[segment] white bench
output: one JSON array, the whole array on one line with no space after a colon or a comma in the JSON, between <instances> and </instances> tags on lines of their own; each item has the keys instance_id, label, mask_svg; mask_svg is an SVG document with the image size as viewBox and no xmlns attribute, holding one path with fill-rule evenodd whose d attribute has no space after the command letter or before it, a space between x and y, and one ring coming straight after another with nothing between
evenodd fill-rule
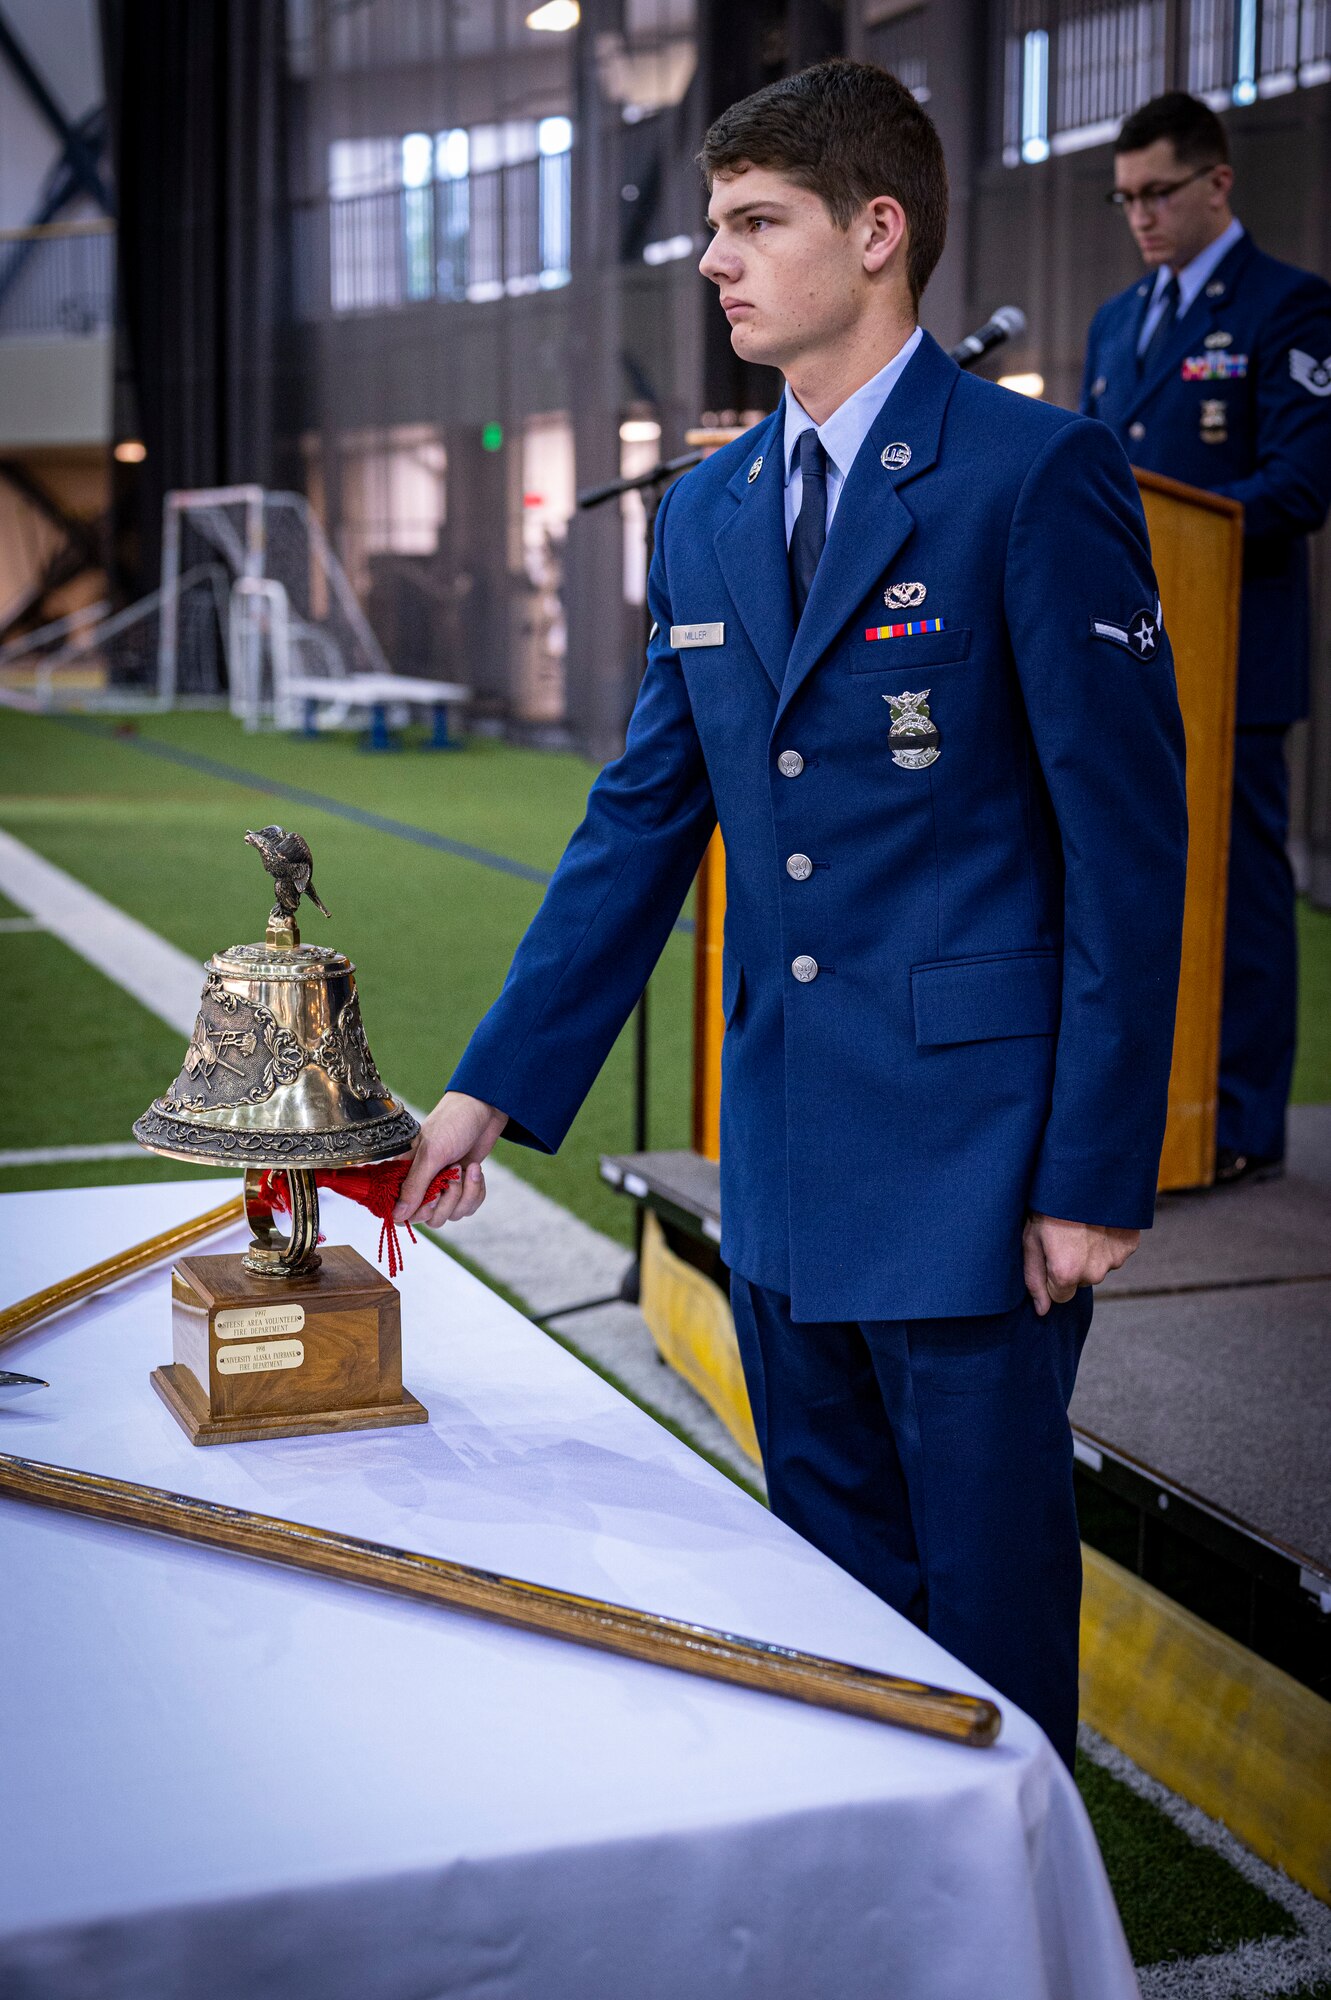
<instances>
[{"instance_id":1,"label":"white bench","mask_svg":"<svg viewBox=\"0 0 1331 2000\"><path fill-rule=\"evenodd\" d=\"M303 703L305 734L314 735L316 710L326 710L325 723L333 728L344 725L354 710L367 709L371 721L367 749L385 751L396 748L390 727L390 710L396 707L429 709L434 721L428 748L453 749L461 747L449 732L449 709L469 703L472 692L464 685L386 674L354 674L343 678L316 676L286 676L284 694L294 703Z\"/></svg>"}]
</instances>

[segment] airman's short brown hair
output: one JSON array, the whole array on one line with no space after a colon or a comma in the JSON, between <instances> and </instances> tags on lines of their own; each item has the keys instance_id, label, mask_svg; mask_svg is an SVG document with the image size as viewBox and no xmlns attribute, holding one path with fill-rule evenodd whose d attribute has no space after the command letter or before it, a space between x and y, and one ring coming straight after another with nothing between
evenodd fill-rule
<instances>
[{"instance_id":1,"label":"airman's short brown hair","mask_svg":"<svg viewBox=\"0 0 1331 2000\"><path fill-rule=\"evenodd\" d=\"M699 159L709 190L716 179L752 166L777 171L821 198L839 229L846 230L866 202L886 194L900 202L908 224L907 277L916 306L942 253L947 233L948 185L943 150L934 125L905 85L880 66L839 58L819 63L751 94L722 113L707 131Z\"/></svg>"}]
</instances>

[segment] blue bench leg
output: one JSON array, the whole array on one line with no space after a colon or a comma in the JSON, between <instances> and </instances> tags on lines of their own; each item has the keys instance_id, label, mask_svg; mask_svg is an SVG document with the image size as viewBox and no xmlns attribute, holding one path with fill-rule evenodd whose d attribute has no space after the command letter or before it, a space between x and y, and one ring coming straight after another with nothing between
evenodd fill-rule
<instances>
[{"instance_id":1,"label":"blue bench leg","mask_svg":"<svg viewBox=\"0 0 1331 2000\"><path fill-rule=\"evenodd\" d=\"M368 739L364 747L369 751L382 752L391 751L397 747L389 730L387 718L387 705L383 703L373 703L370 709L370 729Z\"/></svg>"},{"instance_id":2,"label":"blue bench leg","mask_svg":"<svg viewBox=\"0 0 1331 2000\"><path fill-rule=\"evenodd\" d=\"M433 710L433 728L426 747L431 750L450 751L461 749L462 745L451 736L449 725L449 708L446 702L435 703Z\"/></svg>"}]
</instances>

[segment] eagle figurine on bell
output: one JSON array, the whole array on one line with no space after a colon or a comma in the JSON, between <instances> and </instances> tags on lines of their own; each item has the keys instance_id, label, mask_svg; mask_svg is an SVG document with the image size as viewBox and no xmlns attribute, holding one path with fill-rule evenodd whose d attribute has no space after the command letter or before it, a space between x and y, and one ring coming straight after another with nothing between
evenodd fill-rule
<instances>
[{"instance_id":1,"label":"eagle figurine on bell","mask_svg":"<svg viewBox=\"0 0 1331 2000\"><path fill-rule=\"evenodd\" d=\"M336 949L301 942L296 916L303 897L330 916L314 888L312 853L301 835L271 826L244 834L274 881L274 901L263 942L231 946L208 960L198 1017L177 1078L133 1126L140 1145L167 1158L243 1169L245 1213L253 1239L243 1254L184 1258L173 1270L173 1364L152 1371L152 1384L195 1444L423 1422L427 1412L402 1386L399 1293L377 1269L349 1247L319 1247L318 1171L369 1166L405 1154L419 1127L382 1081L365 1037L352 963ZM289 1234L280 1234L274 1216L283 1209L291 1216Z\"/></svg>"}]
</instances>

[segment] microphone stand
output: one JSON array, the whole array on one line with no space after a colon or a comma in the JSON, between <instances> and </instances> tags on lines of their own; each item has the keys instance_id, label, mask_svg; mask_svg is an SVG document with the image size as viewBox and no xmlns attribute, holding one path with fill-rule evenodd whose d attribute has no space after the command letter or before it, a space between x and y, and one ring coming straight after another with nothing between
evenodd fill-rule
<instances>
[{"instance_id":1,"label":"microphone stand","mask_svg":"<svg viewBox=\"0 0 1331 2000\"><path fill-rule=\"evenodd\" d=\"M624 477L578 493L576 503L579 510L589 510L635 491L642 493L646 515L646 571L649 575L654 552L655 521L665 487L677 476L702 460L706 454L696 449L660 463L641 474ZM649 1078L648 990L645 986L634 1011L634 1093L633 1150L639 1153L647 1151ZM638 1202L635 1212L635 1261L625 1278L620 1295L630 1302L637 1303L644 1222L644 1207ZM650 640L652 618L647 593L644 587L642 632L644 651Z\"/></svg>"}]
</instances>

